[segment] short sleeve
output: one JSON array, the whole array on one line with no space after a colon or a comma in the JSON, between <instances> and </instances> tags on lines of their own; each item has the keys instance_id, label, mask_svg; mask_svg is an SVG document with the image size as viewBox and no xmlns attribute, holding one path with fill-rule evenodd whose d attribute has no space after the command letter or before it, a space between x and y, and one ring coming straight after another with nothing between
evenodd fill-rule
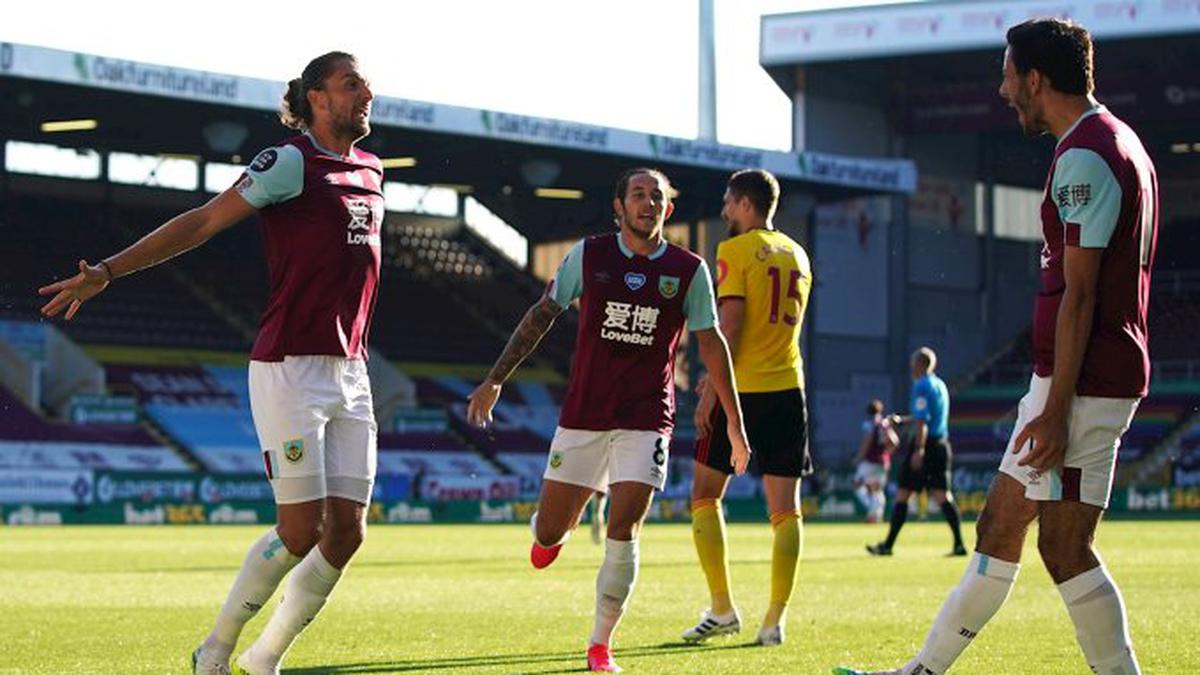
<instances>
[{"instance_id":1,"label":"short sleeve","mask_svg":"<svg viewBox=\"0 0 1200 675\"><path fill-rule=\"evenodd\" d=\"M582 276L584 240L580 240L567 252L548 288L548 293L555 303L564 309L570 306L573 301L582 295Z\"/></svg>"},{"instance_id":2,"label":"short sleeve","mask_svg":"<svg viewBox=\"0 0 1200 675\"><path fill-rule=\"evenodd\" d=\"M303 178L304 158L300 150L291 144L266 149L259 153L246 169L243 175L234 187L249 204L259 209L286 201L299 195L303 189Z\"/></svg>"},{"instance_id":3,"label":"short sleeve","mask_svg":"<svg viewBox=\"0 0 1200 675\"><path fill-rule=\"evenodd\" d=\"M1065 244L1085 248L1106 248L1118 223L1122 199L1121 187L1111 169L1102 157L1094 151L1086 148L1071 148L1064 152L1056 162L1053 181L1052 194L1065 230Z\"/></svg>"},{"instance_id":4,"label":"short sleeve","mask_svg":"<svg viewBox=\"0 0 1200 675\"><path fill-rule=\"evenodd\" d=\"M712 281L706 262L701 261L695 272L688 289L684 304L683 310L687 319L688 329L692 332L714 328L718 324Z\"/></svg>"},{"instance_id":5,"label":"short sleeve","mask_svg":"<svg viewBox=\"0 0 1200 675\"><path fill-rule=\"evenodd\" d=\"M927 379L922 379L915 384L913 388L910 413L913 418L927 422L931 419L931 413L930 409L933 392Z\"/></svg>"},{"instance_id":6,"label":"short sleeve","mask_svg":"<svg viewBox=\"0 0 1200 675\"><path fill-rule=\"evenodd\" d=\"M745 288L744 267L735 245L729 241L723 241L717 247L717 298L733 297L738 298L745 297Z\"/></svg>"}]
</instances>

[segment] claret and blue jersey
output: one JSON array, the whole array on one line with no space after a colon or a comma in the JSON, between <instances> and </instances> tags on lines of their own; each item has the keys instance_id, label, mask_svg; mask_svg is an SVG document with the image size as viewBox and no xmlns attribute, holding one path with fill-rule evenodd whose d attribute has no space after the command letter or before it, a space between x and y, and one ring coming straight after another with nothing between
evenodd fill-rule
<instances>
[{"instance_id":1,"label":"claret and blue jersey","mask_svg":"<svg viewBox=\"0 0 1200 675\"><path fill-rule=\"evenodd\" d=\"M1060 137L1049 173L1041 211L1044 245L1041 258L1042 284L1035 307L1033 333L1035 373L1050 378L1054 369L1054 350L1057 316L1065 287L1064 260L1066 247L1105 250L1097 278L1095 316L1077 386L1078 395L1114 398L1140 398L1148 392L1149 362L1147 313L1158 218L1157 178L1154 166L1135 132L1100 105L1086 113Z\"/></svg>"},{"instance_id":2,"label":"claret and blue jersey","mask_svg":"<svg viewBox=\"0 0 1200 675\"><path fill-rule=\"evenodd\" d=\"M648 256L635 255L616 233L583 239L570 250L551 283L547 293L563 309L580 300L580 323L570 381L559 424L564 428L591 430L650 430L669 434L674 424L674 357L685 325L693 331L715 328L717 323L711 276L703 260L691 252L666 242Z\"/></svg>"},{"instance_id":3,"label":"claret and blue jersey","mask_svg":"<svg viewBox=\"0 0 1200 675\"><path fill-rule=\"evenodd\" d=\"M301 134L260 152L234 187L247 202L259 210L270 281L270 296L250 359L258 361L281 361L287 355L329 355L366 360L368 331L375 303L381 265L380 232L384 216L383 169L377 156L353 147L346 156L324 148L309 134Z\"/></svg>"}]
</instances>

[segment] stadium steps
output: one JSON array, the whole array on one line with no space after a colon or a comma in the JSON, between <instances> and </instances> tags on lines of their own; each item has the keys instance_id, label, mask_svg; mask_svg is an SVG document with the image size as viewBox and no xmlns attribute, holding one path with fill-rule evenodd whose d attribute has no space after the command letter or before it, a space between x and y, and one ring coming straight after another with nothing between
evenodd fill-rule
<instances>
[{"instance_id":1,"label":"stadium steps","mask_svg":"<svg viewBox=\"0 0 1200 675\"><path fill-rule=\"evenodd\" d=\"M180 265L168 265L167 267L177 282L188 290L197 300L238 333L250 344L254 342L257 332L257 327L252 318L248 319L224 304L216 296L190 277Z\"/></svg>"},{"instance_id":2,"label":"stadium steps","mask_svg":"<svg viewBox=\"0 0 1200 675\"><path fill-rule=\"evenodd\" d=\"M162 445L168 448L183 460L193 471L202 472L208 472L201 461L187 447L172 436L155 422L149 415L139 415L139 424L148 434Z\"/></svg>"},{"instance_id":3,"label":"stadium steps","mask_svg":"<svg viewBox=\"0 0 1200 675\"><path fill-rule=\"evenodd\" d=\"M477 300L466 294L462 285L450 282L437 274L428 275L426 280L455 304L478 326L498 339L501 344L506 344L515 326L502 326L485 312L480 311ZM535 351L527 361L546 366L553 366L558 364L547 363L544 356L540 355Z\"/></svg>"},{"instance_id":4,"label":"stadium steps","mask_svg":"<svg viewBox=\"0 0 1200 675\"><path fill-rule=\"evenodd\" d=\"M512 282L520 293L531 298L530 303L541 297L546 285L530 272L519 267L505 256L499 254L493 246L479 235L466 227L461 227L456 237L475 254L487 261L503 280ZM564 373L569 372L571 363L577 326L577 312L568 311L561 313L556 323L567 323L569 328L570 344L565 349L547 336L537 348L543 353L543 360L551 361L556 369ZM509 333L514 327L501 327L501 337L506 343Z\"/></svg>"},{"instance_id":5,"label":"stadium steps","mask_svg":"<svg viewBox=\"0 0 1200 675\"><path fill-rule=\"evenodd\" d=\"M1004 345L979 361L974 367L951 382L948 388L953 396L969 389L976 384L980 377L987 373L995 366L1004 362L1023 344L1030 340L1030 330L1025 330L1016 336Z\"/></svg>"},{"instance_id":6,"label":"stadium steps","mask_svg":"<svg viewBox=\"0 0 1200 675\"><path fill-rule=\"evenodd\" d=\"M250 345L254 342L257 332L257 325L253 317L247 318L238 314L219 300L216 295L194 280L185 270L184 265L174 264L162 266L176 282L184 288L203 306L237 333ZM128 221L114 223L114 227L126 241L137 241L142 235L135 231Z\"/></svg>"},{"instance_id":7,"label":"stadium steps","mask_svg":"<svg viewBox=\"0 0 1200 675\"><path fill-rule=\"evenodd\" d=\"M447 433L456 439L469 451L481 457L491 465L497 469L501 475L514 475L516 472L495 456L495 453L489 451L474 441L467 435L463 433L452 423L447 427Z\"/></svg>"},{"instance_id":8,"label":"stadium steps","mask_svg":"<svg viewBox=\"0 0 1200 675\"><path fill-rule=\"evenodd\" d=\"M1190 433L1200 427L1200 412L1196 412L1162 439L1146 457L1125 467L1124 472L1119 465L1116 481L1117 486L1143 485L1148 483L1159 484L1169 484L1170 463L1177 451L1181 440Z\"/></svg>"}]
</instances>

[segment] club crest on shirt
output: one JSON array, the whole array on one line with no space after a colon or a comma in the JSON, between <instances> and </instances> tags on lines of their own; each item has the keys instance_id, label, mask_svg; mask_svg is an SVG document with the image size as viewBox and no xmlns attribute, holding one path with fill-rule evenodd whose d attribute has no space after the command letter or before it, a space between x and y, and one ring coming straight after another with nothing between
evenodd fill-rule
<instances>
[{"instance_id":1,"label":"club crest on shirt","mask_svg":"<svg viewBox=\"0 0 1200 675\"><path fill-rule=\"evenodd\" d=\"M636 291L643 287L646 282L646 275L639 273L630 272L625 274L624 280L627 286L631 290Z\"/></svg>"},{"instance_id":2,"label":"club crest on shirt","mask_svg":"<svg viewBox=\"0 0 1200 675\"><path fill-rule=\"evenodd\" d=\"M294 463L300 462L304 455L303 439L296 439L294 440L286 441L283 446L284 456L289 462Z\"/></svg>"},{"instance_id":3,"label":"club crest on shirt","mask_svg":"<svg viewBox=\"0 0 1200 675\"><path fill-rule=\"evenodd\" d=\"M551 454L549 462L550 466L555 469L559 468L562 464L563 460L563 456L562 452L556 451Z\"/></svg>"},{"instance_id":4,"label":"club crest on shirt","mask_svg":"<svg viewBox=\"0 0 1200 675\"><path fill-rule=\"evenodd\" d=\"M658 289L661 295L666 299L671 299L677 295L679 288L679 278L677 277L664 275L659 277Z\"/></svg>"}]
</instances>

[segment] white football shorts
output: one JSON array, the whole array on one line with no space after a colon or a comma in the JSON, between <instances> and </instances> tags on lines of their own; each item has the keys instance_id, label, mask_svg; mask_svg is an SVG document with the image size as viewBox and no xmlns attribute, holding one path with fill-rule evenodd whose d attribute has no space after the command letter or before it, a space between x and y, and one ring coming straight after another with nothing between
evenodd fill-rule
<instances>
[{"instance_id":1,"label":"white football shorts","mask_svg":"<svg viewBox=\"0 0 1200 675\"><path fill-rule=\"evenodd\" d=\"M866 461L858 462L854 479L855 482L868 483L874 483L882 486L886 485L887 479L887 470L885 465Z\"/></svg>"},{"instance_id":2,"label":"white football shorts","mask_svg":"<svg viewBox=\"0 0 1200 675\"><path fill-rule=\"evenodd\" d=\"M346 498L365 505L369 503L377 466L377 426L374 415L372 394L365 361L325 355L286 356L282 362L251 361L249 365L249 385L251 408L263 456L265 469L278 505L318 500L329 496Z\"/></svg>"},{"instance_id":3,"label":"white football shorts","mask_svg":"<svg viewBox=\"0 0 1200 675\"><path fill-rule=\"evenodd\" d=\"M620 482L635 482L647 484L660 491L665 485L669 452L670 437L655 431L625 430L618 429L602 431L569 429L558 427L551 443L547 465L543 478L586 487L605 493L609 485Z\"/></svg>"},{"instance_id":4,"label":"white football shorts","mask_svg":"<svg viewBox=\"0 0 1200 675\"><path fill-rule=\"evenodd\" d=\"M1120 439L1129 427L1140 400L1081 396L1074 396L1068 423L1069 433L1068 446L1062 467L1043 474L1029 466L1019 466L1017 462L1031 451L1029 442L1019 453L1012 453L1014 440L1026 424L1043 412L1049 394L1051 378L1033 375L1028 393L1019 401L1017 420L999 469L1026 486L1026 498L1038 501L1075 501L1106 508L1110 497Z\"/></svg>"}]
</instances>

